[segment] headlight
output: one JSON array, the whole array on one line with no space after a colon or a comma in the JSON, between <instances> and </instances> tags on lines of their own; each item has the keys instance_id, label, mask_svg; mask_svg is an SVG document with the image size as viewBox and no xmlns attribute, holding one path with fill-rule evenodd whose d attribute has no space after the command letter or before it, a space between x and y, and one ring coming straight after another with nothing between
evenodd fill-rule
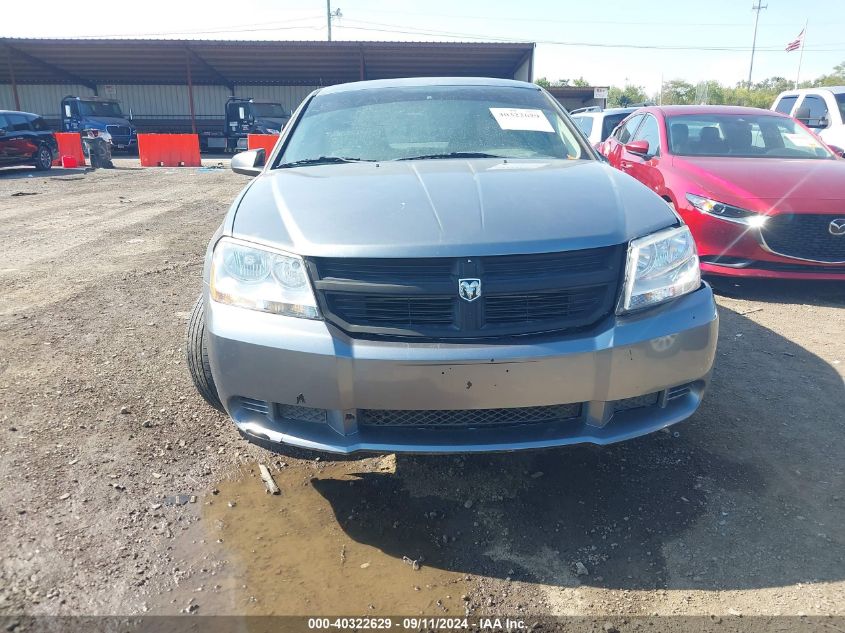
<instances>
[{"instance_id":1,"label":"headlight","mask_svg":"<svg viewBox=\"0 0 845 633\"><path fill-rule=\"evenodd\" d=\"M694 208L704 213L715 216L721 219L747 225L753 227L759 227L766 223L767 216L755 212L730 205L697 195L689 193L687 193L686 198Z\"/></svg>"},{"instance_id":2,"label":"headlight","mask_svg":"<svg viewBox=\"0 0 845 633\"><path fill-rule=\"evenodd\" d=\"M624 293L617 312L624 313L656 305L696 290L701 284L699 262L694 242L688 227L682 226L661 231L648 236L630 241L628 252Z\"/></svg>"},{"instance_id":3,"label":"headlight","mask_svg":"<svg viewBox=\"0 0 845 633\"><path fill-rule=\"evenodd\" d=\"M108 131L104 130L97 130L98 133L97 137L101 138L110 143L112 142L112 136Z\"/></svg>"},{"instance_id":4,"label":"headlight","mask_svg":"<svg viewBox=\"0 0 845 633\"><path fill-rule=\"evenodd\" d=\"M217 244L213 252L210 280L210 294L213 301L245 308L300 318L319 319L319 314L315 299L302 258L231 238L223 238Z\"/></svg>"}]
</instances>

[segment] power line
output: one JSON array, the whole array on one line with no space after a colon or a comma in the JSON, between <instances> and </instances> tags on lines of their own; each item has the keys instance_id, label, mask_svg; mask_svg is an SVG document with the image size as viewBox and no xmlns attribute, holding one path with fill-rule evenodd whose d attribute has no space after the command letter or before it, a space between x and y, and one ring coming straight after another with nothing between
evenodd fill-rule
<instances>
[{"instance_id":1,"label":"power line","mask_svg":"<svg viewBox=\"0 0 845 633\"><path fill-rule=\"evenodd\" d=\"M268 31L305 29L310 30L322 29L322 26L310 25L278 26L268 26L267 22L238 25L216 29L194 30L182 30L153 33L133 33L111 34L89 35L75 36L74 39L121 38L162 37L181 35L203 35L225 33L242 33ZM295 22L320 20L322 16L309 16L311 17L295 18L274 24L285 25Z\"/></svg>"},{"instance_id":2,"label":"power line","mask_svg":"<svg viewBox=\"0 0 845 633\"><path fill-rule=\"evenodd\" d=\"M691 26L690 21L680 22L613 20L581 20L563 19L512 17L513 16L501 17L486 15L482 17L486 21L525 22L544 23L577 24L623 25L644 26ZM390 14L420 17L440 17L460 19L479 20L479 15L432 13L426 13L392 10L358 9L355 13L364 14ZM747 23L702 23L696 22L694 27L728 27L747 28ZM770 26L793 26L792 23L774 23ZM841 24L825 23L829 26L840 26Z\"/></svg>"},{"instance_id":3,"label":"power line","mask_svg":"<svg viewBox=\"0 0 845 633\"><path fill-rule=\"evenodd\" d=\"M512 38L488 36L462 32L454 32L417 29L397 25L347 19L347 22L365 25L374 25L374 27L344 24L341 28L353 30L442 37L465 38L496 42L523 42L529 40L542 44L579 47L635 49L640 50L674 50L744 52L752 49L747 46L695 46L673 45L654 45L623 43L610 43L575 41L545 40L529 38L516 39ZM782 51L782 46L778 45L755 47L759 50L768 51ZM834 49L810 49L821 51L836 51L845 49L832 48ZM389 27L387 28L373 28L375 27Z\"/></svg>"}]
</instances>

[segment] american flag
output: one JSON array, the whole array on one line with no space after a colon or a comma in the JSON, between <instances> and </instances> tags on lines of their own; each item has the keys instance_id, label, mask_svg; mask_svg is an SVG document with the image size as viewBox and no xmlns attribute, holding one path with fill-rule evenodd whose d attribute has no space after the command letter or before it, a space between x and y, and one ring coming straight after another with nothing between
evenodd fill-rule
<instances>
[{"instance_id":1,"label":"american flag","mask_svg":"<svg viewBox=\"0 0 845 633\"><path fill-rule=\"evenodd\" d=\"M801 48L805 29L802 30L796 39L787 44L785 51L789 52L797 50Z\"/></svg>"}]
</instances>

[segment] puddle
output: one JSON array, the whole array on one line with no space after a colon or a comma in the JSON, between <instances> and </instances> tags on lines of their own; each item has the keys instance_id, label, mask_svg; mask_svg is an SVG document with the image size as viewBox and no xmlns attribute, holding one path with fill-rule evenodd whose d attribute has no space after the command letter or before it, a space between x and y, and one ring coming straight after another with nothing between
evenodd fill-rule
<instances>
[{"instance_id":1,"label":"puddle","mask_svg":"<svg viewBox=\"0 0 845 633\"><path fill-rule=\"evenodd\" d=\"M427 566L424 558L415 570L412 562L421 556L409 542L406 561L377 547L351 539L348 533L357 524L378 534L377 542L389 542L391 552L401 550L403 526L411 520L400 502L389 517L383 511L367 516L367 501L355 495L362 488L361 473L376 471L390 481L391 458L357 461L302 464L270 469L282 495L267 495L256 464L242 467L237 478L218 484L219 493L202 509L203 553L211 552L218 569L205 587L214 593L213 601L203 601L198 593L190 594L202 607L200 612L289 615L438 615L464 615L465 574ZM336 508L319 491L321 483L348 488L348 503ZM375 515L377 523L369 521Z\"/></svg>"}]
</instances>

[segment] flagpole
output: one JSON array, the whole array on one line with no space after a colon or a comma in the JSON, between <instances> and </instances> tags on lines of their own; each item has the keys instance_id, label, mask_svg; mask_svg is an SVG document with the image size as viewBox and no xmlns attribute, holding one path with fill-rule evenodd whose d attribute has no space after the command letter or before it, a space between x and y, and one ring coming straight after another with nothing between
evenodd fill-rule
<instances>
[{"instance_id":1,"label":"flagpole","mask_svg":"<svg viewBox=\"0 0 845 633\"><path fill-rule=\"evenodd\" d=\"M800 74L802 65L804 49L807 37L807 32L808 20L805 20L805 26L803 32L803 36L801 44L801 49L799 59L798 69L796 77L795 85L795 89L798 89L800 78Z\"/></svg>"}]
</instances>

